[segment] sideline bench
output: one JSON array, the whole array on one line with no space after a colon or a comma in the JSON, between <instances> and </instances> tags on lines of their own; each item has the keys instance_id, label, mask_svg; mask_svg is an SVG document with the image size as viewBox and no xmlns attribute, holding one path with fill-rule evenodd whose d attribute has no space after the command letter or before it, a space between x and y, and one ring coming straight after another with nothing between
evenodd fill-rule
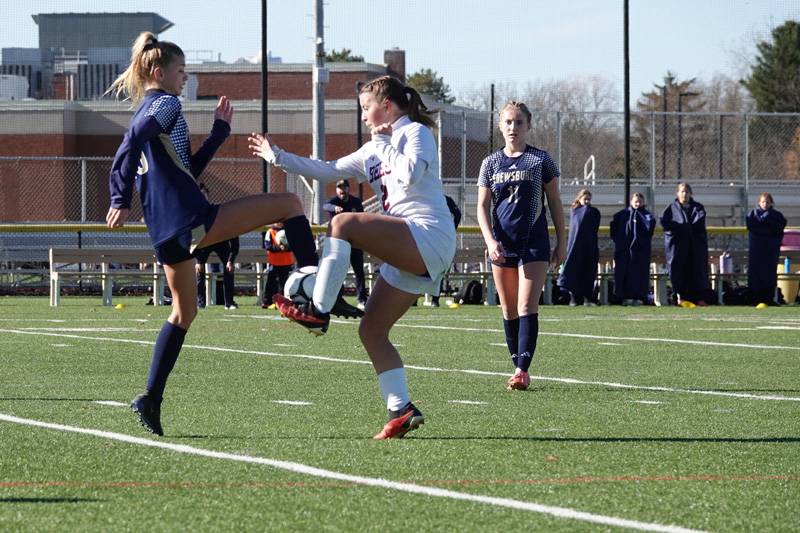
<instances>
[{"instance_id":1,"label":"sideline bench","mask_svg":"<svg viewBox=\"0 0 800 533\"><path fill-rule=\"evenodd\" d=\"M99 278L101 286L102 302L104 306L112 306L112 298L113 278L119 276L134 277L148 279L153 282L153 294L161 296L154 299L154 305L160 305L163 301L164 273L155 261L154 251L150 249L112 248L50 248L49 253L50 281L50 306L58 306L60 302L62 280L69 278ZM77 270L65 270L67 265L82 265L87 264L100 265L100 270L92 269L84 270L82 266ZM153 265L151 272L143 272L138 266L145 263ZM116 269L115 265L136 265L136 269Z\"/></svg>"},{"instance_id":2,"label":"sideline bench","mask_svg":"<svg viewBox=\"0 0 800 533\"><path fill-rule=\"evenodd\" d=\"M66 279L99 279L101 287L102 305L111 307L114 282L115 278L136 278L152 281L154 305L163 305L166 282L165 275L162 267L156 263L154 250L144 248L51 248L49 252L50 306L58 306L60 302L62 281ZM236 260L237 264L256 265L253 269L237 269L235 276L254 279L258 296L260 296L265 269L266 255L264 249L241 249ZM216 282L221 273L211 272L206 265L206 280L207 302L214 303L216 292ZM140 268L142 264L148 264L149 272ZM212 264L216 258L216 254L211 255ZM133 266L133 268L118 268L121 266ZM81 265L80 269L75 269L75 265ZM91 268L83 267L92 264Z\"/></svg>"}]
</instances>

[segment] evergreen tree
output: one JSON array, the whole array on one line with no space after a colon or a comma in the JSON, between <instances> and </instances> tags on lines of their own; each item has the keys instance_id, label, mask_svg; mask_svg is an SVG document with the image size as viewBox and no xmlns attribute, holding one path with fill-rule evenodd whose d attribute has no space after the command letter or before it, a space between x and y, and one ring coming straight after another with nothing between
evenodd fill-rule
<instances>
[{"instance_id":1,"label":"evergreen tree","mask_svg":"<svg viewBox=\"0 0 800 533\"><path fill-rule=\"evenodd\" d=\"M455 97L450 95L450 88L444 81L442 77L437 76L436 72L430 69L422 69L410 75L407 79L406 84L416 89L419 93L431 96L438 102L449 104L455 101Z\"/></svg>"},{"instance_id":2,"label":"evergreen tree","mask_svg":"<svg viewBox=\"0 0 800 533\"><path fill-rule=\"evenodd\" d=\"M763 41L757 45L758 54L750 76L742 81L756 102L757 110L761 112L800 112L800 23L789 20L772 31L772 42Z\"/></svg>"},{"instance_id":3,"label":"evergreen tree","mask_svg":"<svg viewBox=\"0 0 800 533\"><path fill-rule=\"evenodd\" d=\"M352 50L343 47L340 51L332 50L326 54L325 61L328 62L364 62L364 57L362 56L352 55Z\"/></svg>"}]
</instances>

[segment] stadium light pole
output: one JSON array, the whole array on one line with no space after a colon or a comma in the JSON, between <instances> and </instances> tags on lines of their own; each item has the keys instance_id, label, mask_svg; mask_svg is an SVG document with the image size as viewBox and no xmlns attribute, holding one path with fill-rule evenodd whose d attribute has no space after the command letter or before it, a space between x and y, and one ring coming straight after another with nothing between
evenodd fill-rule
<instances>
[{"instance_id":1,"label":"stadium light pole","mask_svg":"<svg viewBox=\"0 0 800 533\"><path fill-rule=\"evenodd\" d=\"M261 132L265 134L268 130L268 110L267 106L268 98L268 62L267 39L267 0L261 0ZM269 192L270 185L269 166L266 160L262 159L262 192Z\"/></svg>"},{"instance_id":2,"label":"stadium light pole","mask_svg":"<svg viewBox=\"0 0 800 533\"><path fill-rule=\"evenodd\" d=\"M624 28L624 131L624 176L625 184L624 191L623 206L626 206L630 197L630 97L630 69L629 46L629 0L623 0L624 8L624 20L623 24Z\"/></svg>"},{"instance_id":3,"label":"stadium light pole","mask_svg":"<svg viewBox=\"0 0 800 533\"><path fill-rule=\"evenodd\" d=\"M682 180L682 101L683 97L689 97L698 96L700 93L688 91L686 92L680 92L678 96L678 138L677 161L677 176L678 180Z\"/></svg>"}]
</instances>

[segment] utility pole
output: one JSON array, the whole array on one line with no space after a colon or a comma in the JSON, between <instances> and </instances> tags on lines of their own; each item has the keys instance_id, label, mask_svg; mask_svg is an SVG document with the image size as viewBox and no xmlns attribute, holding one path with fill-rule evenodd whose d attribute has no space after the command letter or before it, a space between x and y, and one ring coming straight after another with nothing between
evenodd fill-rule
<instances>
[{"instance_id":1,"label":"utility pole","mask_svg":"<svg viewBox=\"0 0 800 533\"><path fill-rule=\"evenodd\" d=\"M315 27L313 81L312 108L312 138L313 146L312 159L325 160L325 115L324 86L329 80L329 75L325 67L323 0L314 0L314 17ZM321 223L322 217L322 193L320 184L318 180L313 180L314 207L312 215L312 221L317 224Z\"/></svg>"}]
</instances>

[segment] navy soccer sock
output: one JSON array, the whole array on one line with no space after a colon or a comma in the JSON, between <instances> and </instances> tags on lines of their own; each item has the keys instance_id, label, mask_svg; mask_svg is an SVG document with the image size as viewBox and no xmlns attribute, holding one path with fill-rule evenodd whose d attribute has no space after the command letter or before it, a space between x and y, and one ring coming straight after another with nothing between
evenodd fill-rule
<instances>
[{"instance_id":1,"label":"navy soccer sock","mask_svg":"<svg viewBox=\"0 0 800 533\"><path fill-rule=\"evenodd\" d=\"M538 312L520 317L518 351L519 355L517 361L517 367L527 372L530 366L536 347L538 336Z\"/></svg>"},{"instance_id":2,"label":"navy soccer sock","mask_svg":"<svg viewBox=\"0 0 800 533\"><path fill-rule=\"evenodd\" d=\"M305 215L299 215L283 221L285 232L292 251L296 259L298 268L309 266L316 266L318 263L315 241L308 220Z\"/></svg>"},{"instance_id":3,"label":"navy soccer sock","mask_svg":"<svg viewBox=\"0 0 800 533\"><path fill-rule=\"evenodd\" d=\"M517 367L517 359L519 339L520 319L517 318L510 320L504 318L503 322L505 333L507 347L511 356L513 364Z\"/></svg>"},{"instance_id":4,"label":"navy soccer sock","mask_svg":"<svg viewBox=\"0 0 800 533\"><path fill-rule=\"evenodd\" d=\"M155 401L160 403L162 399L166 381L175 364L182 346L187 330L166 321L162 327L155 344L147 385L147 393Z\"/></svg>"}]
</instances>

